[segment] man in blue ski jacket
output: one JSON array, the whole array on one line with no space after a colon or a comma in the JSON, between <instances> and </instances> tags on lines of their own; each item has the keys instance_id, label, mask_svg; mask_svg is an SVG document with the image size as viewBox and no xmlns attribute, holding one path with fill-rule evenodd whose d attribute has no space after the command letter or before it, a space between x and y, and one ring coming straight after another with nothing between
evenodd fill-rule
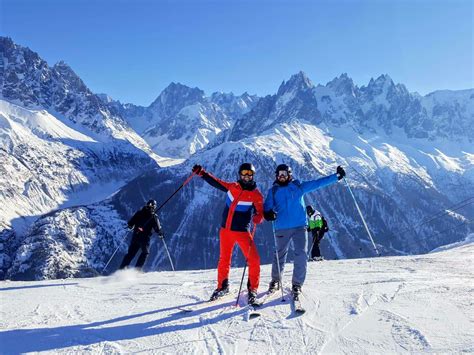
<instances>
[{"instance_id":1,"label":"man in blue ski jacket","mask_svg":"<svg viewBox=\"0 0 474 355\"><path fill-rule=\"evenodd\" d=\"M281 274L283 271L289 247L290 241L293 240L294 254L294 267L292 281L292 291L294 296L299 295L306 276L307 260L307 226L306 211L303 196L308 193L335 183L346 175L344 169L340 166L337 167L336 173L316 180L307 181L301 182L297 180L293 179L291 168L285 164L279 164L276 170L276 179L272 187L268 192L264 205L264 216L267 221L272 221L275 233L278 258L275 254L272 266L272 279L269 286L269 292L273 292L281 287ZM277 259L279 262L279 268L277 264Z\"/></svg>"}]
</instances>

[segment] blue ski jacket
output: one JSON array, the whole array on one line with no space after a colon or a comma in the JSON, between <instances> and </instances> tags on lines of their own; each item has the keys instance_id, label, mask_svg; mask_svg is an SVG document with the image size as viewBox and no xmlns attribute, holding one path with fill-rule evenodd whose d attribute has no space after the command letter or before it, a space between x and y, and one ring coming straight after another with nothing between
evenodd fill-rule
<instances>
[{"instance_id":1,"label":"blue ski jacket","mask_svg":"<svg viewBox=\"0 0 474 355\"><path fill-rule=\"evenodd\" d=\"M272 210L277 213L277 217L274 223L276 230L304 227L307 223L306 211L303 197L305 194L336 183L338 180L337 174L333 174L316 180L301 182L298 180L292 180L285 186L281 186L276 181L269 190L264 203L264 212Z\"/></svg>"}]
</instances>

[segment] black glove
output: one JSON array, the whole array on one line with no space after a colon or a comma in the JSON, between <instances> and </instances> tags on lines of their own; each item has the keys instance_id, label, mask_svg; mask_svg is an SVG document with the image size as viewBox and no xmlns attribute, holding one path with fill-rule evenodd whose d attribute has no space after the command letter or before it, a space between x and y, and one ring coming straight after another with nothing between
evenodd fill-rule
<instances>
[{"instance_id":1,"label":"black glove","mask_svg":"<svg viewBox=\"0 0 474 355\"><path fill-rule=\"evenodd\" d=\"M336 172L338 175L338 180L341 180L344 176L345 178L346 174L344 170L341 166L338 166L336 170Z\"/></svg>"},{"instance_id":2,"label":"black glove","mask_svg":"<svg viewBox=\"0 0 474 355\"><path fill-rule=\"evenodd\" d=\"M160 239L164 239L165 238L163 230L159 230L161 231L157 232L157 234Z\"/></svg>"},{"instance_id":3,"label":"black glove","mask_svg":"<svg viewBox=\"0 0 474 355\"><path fill-rule=\"evenodd\" d=\"M204 170L201 165L197 165L197 164L193 166L192 171L193 173L197 173L196 174L201 176L204 171Z\"/></svg>"},{"instance_id":4,"label":"black glove","mask_svg":"<svg viewBox=\"0 0 474 355\"><path fill-rule=\"evenodd\" d=\"M264 216L265 220L269 221L273 221L276 220L277 216L277 213L275 211L271 210L267 211L264 211Z\"/></svg>"},{"instance_id":5,"label":"black glove","mask_svg":"<svg viewBox=\"0 0 474 355\"><path fill-rule=\"evenodd\" d=\"M324 232L325 233L329 231L329 228L326 220L322 215L322 219L323 223L322 229Z\"/></svg>"}]
</instances>

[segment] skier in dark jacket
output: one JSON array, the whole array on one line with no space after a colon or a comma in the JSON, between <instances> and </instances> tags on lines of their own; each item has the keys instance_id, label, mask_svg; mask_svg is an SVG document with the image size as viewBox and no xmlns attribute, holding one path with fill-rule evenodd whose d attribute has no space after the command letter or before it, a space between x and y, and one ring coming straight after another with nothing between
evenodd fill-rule
<instances>
[{"instance_id":1,"label":"skier in dark jacket","mask_svg":"<svg viewBox=\"0 0 474 355\"><path fill-rule=\"evenodd\" d=\"M291 168L285 164L280 164L276 170L276 179L272 187L268 192L264 205L264 216L267 221L275 221L274 226L279 264L279 268L277 262L277 256L275 255L272 266L272 278L269 288L269 292L272 292L280 287L281 277L289 248L290 241L293 240L294 256L294 265L292 283L292 293L296 299L299 295L306 276L307 262L307 232L306 228L307 222L304 202L303 198L305 194L330 185L335 183L346 175L343 168L338 165L336 173L316 180L301 182L297 180L293 179Z\"/></svg>"},{"instance_id":2,"label":"skier in dark jacket","mask_svg":"<svg viewBox=\"0 0 474 355\"><path fill-rule=\"evenodd\" d=\"M306 206L306 210L308 217L308 230L312 235L312 243L311 256L309 261L321 261L325 259L321 255L319 243L323 238L325 233L329 231L328 225L326 219L317 211L310 205Z\"/></svg>"},{"instance_id":3,"label":"skier in dark jacket","mask_svg":"<svg viewBox=\"0 0 474 355\"><path fill-rule=\"evenodd\" d=\"M133 236L128 251L123 260L120 266L120 269L127 267L140 249L141 253L138 259L135 267L140 270L143 266L149 253L150 237L152 233L152 229L157 233L160 238L164 238L164 234L161 227L159 220L155 213L157 205L156 200L149 200L145 206L134 214L132 218L128 222L128 228L133 229Z\"/></svg>"},{"instance_id":4,"label":"skier in dark jacket","mask_svg":"<svg viewBox=\"0 0 474 355\"><path fill-rule=\"evenodd\" d=\"M263 197L261 193L258 189L254 180L255 169L251 163L244 163L238 168L239 180L235 182L227 182L220 179L207 172L199 165L193 166L193 171L200 176L210 185L226 193L226 205L223 212L222 219L221 228L219 232L220 242L220 256L218 266L218 276L217 287L211 297L211 301L229 293L229 287L228 276L229 274L233 247L237 242L248 263L249 270L248 289L248 303L251 304L255 303L259 284L260 272L260 258L255 244L253 240L255 228L251 234L250 229L251 222L255 225L263 222Z\"/></svg>"}]
</instances>

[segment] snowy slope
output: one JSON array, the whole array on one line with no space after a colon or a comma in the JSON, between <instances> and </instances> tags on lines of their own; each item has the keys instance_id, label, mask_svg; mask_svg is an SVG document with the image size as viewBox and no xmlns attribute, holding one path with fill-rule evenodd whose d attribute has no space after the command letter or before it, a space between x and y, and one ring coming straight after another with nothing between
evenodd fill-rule
<instances>
[{"instance_id":1,"label":"snowy slope","mask_svg":"<svg viewBox=\"0 0 474 355\"><path fill-rule=\"evenodd\" d=\"M0 225L4 228L14 225L17 231L21 231L21 220L14 220L22 217L39 215L60 207L64 207L85 202L89 203L102 200L115 191L138 173L136 166L137 162L150 168L154 165L148 154L137 149L124 140L101 141L67 125L61 120L44 110L27 109L0 99L0 139L2 146L0 152L1 170L0 183L2 187L0 195Z\"/></svg>"},{"instance_id":2,"label":"snowy slope","mask_svg":"<svg viewBox=\"0 0 474 355\"><path fill-rule=\"evenodd\" d=\"M324 354L371 353L450 353L473 352L474 316L472 309L472 297L474 245L473 243L447 251L423 256L391 257L310 263L302 301L307 309L306 314L298 317L293 316L288 302L281 303L279 293L267 302L261 310L262 317L248 321L244 307L246 296L243 292L239 308L234 306L235 298L230 298L214 304L203 304L198 312L184 313L178 308L197 304L208 297L214 287L216 270L201 271L157 272L138 274L131 270L104 277L85 279L32 282L0 282L1 311L0 340L0 353L7 354L32 352L121 354L126 353L238 353L261 354L318 353ZM262 266L261 294L269 283L269 265ZM231 288L237 289L242 269L231 269ZM286 285L291 277L291 265L287 265L283 278Z\"/></svg>"}]
</instances>

